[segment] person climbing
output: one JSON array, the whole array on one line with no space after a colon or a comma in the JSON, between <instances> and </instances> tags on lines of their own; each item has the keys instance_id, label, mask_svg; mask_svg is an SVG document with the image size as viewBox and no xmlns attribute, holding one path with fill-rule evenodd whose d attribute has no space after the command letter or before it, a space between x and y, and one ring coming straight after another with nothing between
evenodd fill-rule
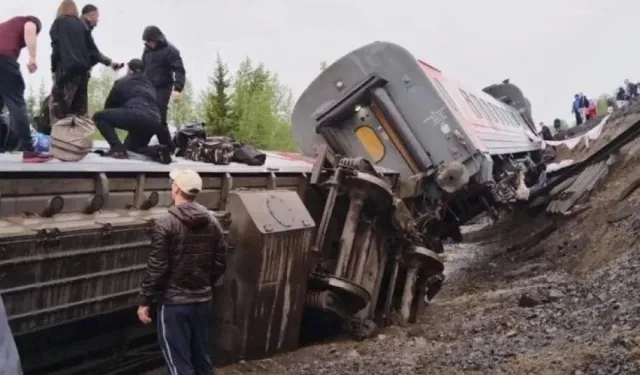
<instances>
[{"instance_id":1,"label":"person climbing","mask_svg":"<svg viewBox=\"0 0 640 375\"><path fill-rule=\"evenodd\" d=\"M106 100L104 109L95 113L93 118L100 133L109 144L110 149L107 155L115 158L124 159L128 158L128 151L148 154L147 147L151 139L159 130L161 126L161 115L156 100L156 93L154 87L143 71L143 62L139 59L132 59L127 64L128 70L127 75L117 80L110 91ZM156 150L160 153L159 158L161 162L171 161L168 146L162 146ZM129 131L123 145L116 132L116 128Z\"/></svg>"},{"instance_id":2,"label":"person climbing","mask_svg":"<svg viewBox=\"0 0 640 375\"><path fill-rule=\"evenodd\" d=\"M92 67L92 56L98 56L99 52L95 48L90 35L83 22L79 17L79 13L76 3L72 0L64 0L59 5L56 18L51 27L50 32L52 52L51 57L51 69L53 76L52 98L50 102L50 121L53 125L59 120L71 115L85 115L88 111L88 86L89 74Z\"/></svg>"},{"instance_id":3,"label":"person climbing","mask_svg":"<svg viewBox=\"0 0 640 375\"><path fill-rule=\"evenodd\" d=\"M26 102L24 97L25 85L18 60L23 47L27 47L28 54L27 71L32 74L36 72L38 67L36 60L37 46L37 38L42 28L41 22L36 16L20 16L11 18L0 24L0 109L6 105L9 111L10 125L0 119L0 128L6 128L4 139L0 139L4 144L10 131L14 131L19 141L18 150L23 152L22 158L23 162L33 163L46 161L51 158L46 154L37 152L33 148L27 111Z\"/></svg>"},{"instance_id":4,"label":"person climbing","mask_svg":"<svg viewBox=\"0 0 640 375\"><path fill-rule=\"evenodd\" d=\"M582 119L581 106L582 102L581 97L578 93L574 95L574 100L572 106L572 112L575 116L576 122L576 126L581 125L583 120Z\"/></svg>"},{"instance_id":5,"label":"person climbing","mask_svg":"<svg viewBox=\"0 0 640 375\"><path fill-rule=\"evenodd\" d=\"M144 71L156 90L157 103L160 110L161 118L161 127L157 134L158 142L162 145L169 146L172 152L174 147L172 141L167 122L167 113L170 100L178 101L186 81L186 73L180 53L180 52L175 46L168 42L162 31L156 26L151 25L145 28L142 36L145 46L142 57L142 61L144 65Z\"/></svg>"}]
</instances>

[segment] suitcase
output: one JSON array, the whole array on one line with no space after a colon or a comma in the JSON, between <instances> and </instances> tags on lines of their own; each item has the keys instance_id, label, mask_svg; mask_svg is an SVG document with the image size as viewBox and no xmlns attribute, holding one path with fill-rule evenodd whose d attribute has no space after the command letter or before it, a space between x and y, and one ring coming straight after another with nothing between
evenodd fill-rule
<instances>
[{"instance_id":1,"label":"suitcase","mask_svg":"<svg viewBox=\"0 0 640 375\"><path fill-rule=\"evenodd\" d=\"M93 144L93 137L96 130L96 126L90 118L83 116L72 116L57 121L53 126L51 132L51 141L50 152L53 157L62 161L78 161L84 158L91 151Z\"/></svg>"}]
</instances>

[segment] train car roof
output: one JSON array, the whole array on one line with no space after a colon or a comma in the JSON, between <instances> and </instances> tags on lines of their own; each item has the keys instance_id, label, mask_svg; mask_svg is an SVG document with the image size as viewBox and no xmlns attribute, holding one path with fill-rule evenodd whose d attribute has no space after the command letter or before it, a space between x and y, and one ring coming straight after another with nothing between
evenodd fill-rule
<instances>
[{"instance_id":1,"label":"train car roof","mask_svg":"<svg viewBox=\"0 0 640 375\"><path fill-rule=\"evenodd\" d=\"M250 166L245 164L233 163L226 165L216 165L209 163L197 162L178 157L173 157L174 163L166 165L151 161L142 155L131 154L129 159L124 160L104 157L94 152L90 153L83 159L77 162L64 162L57 160L52 160L42 163L22 163L22 153L0 153L0 172L23 173L39 173L43 172L58 173L90 172L97 173L103 172L108 173L166 173L178 168L189 168L201 173L267 173L271 172L292 173L310 173L313 166L313 159L296 154L265 152L267 156L263 166Z\"/></svg>"},{"instance_id":2,"label":"train car roof","mask_svg":"<svg viewBox=\"0 0 640 375\"><path fill-rule=\"evenodd\" d=\"M52 160L42 163L22 163L22 153L18 152L8 153L0 153L0 173L6 172L17 173L102 173L168 173L172 170L182 168L189 168L201 173L232 173L236 174L251 173L268 173L272 172L289 173L310 173L313 167L314 159L297 153L263 151L267 156L263 166L252 166L233 162L228 165L218 165L193 161L179 157L173 157L173 163L166 165L151 161L142 155L131 153L129 159L124 160L101 156L94 151L105 151L109 148L107 143L103 141L94 141L93 152L88 154L85 158L77 162L64 162L57 160ZM379 173L392 174L396 172L386 168L374 166Z\"/></svg>"}]
</instances>

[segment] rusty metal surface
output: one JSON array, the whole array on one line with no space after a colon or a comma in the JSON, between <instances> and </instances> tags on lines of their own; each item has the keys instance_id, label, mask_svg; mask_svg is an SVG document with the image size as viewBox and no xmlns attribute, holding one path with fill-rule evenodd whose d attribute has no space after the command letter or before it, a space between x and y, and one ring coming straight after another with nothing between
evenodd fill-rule
<instances>
[{"instance_id":1,"label":"rusty metal surface","mask_svg":"<svg viewBox=\"0 0 640 375\"><path fill-rule=\"evenodd\" d=\"M137 294L146 263L149 241L147 230L150 220L165 215L172 202L169 179L166 174L140 173L80 173L0 174L0 285L14 333L18 335L135 306ZM272 172L263 174L235 175L202 172L203 190L197 200L211 210L224 210L229 193L236 189L251 191L269 189L282 189L295 195L307 183L305 174ZM285 211L277 216L286 226L289 219ZM274 211L283 210L276 201L269 208Z\"/></svg>"},{"instance_id":2,"label":"rusty metal surface","mask_svg":"<svg viewBox=\"0 0 640 375\"><path fill-rule=\"evenodd\" d=\"M299 333L307 290L306 284L310 262L311 242L316 225L296 192L282 191L237 191L230 194L228 208L233 214L233 222L229 232L234 250L228 254L228 269L224 276L223 286L215 291L220 298L215 303L222 309L218 318L220 326L216 357L228 362L243 358L259 358L285 350L292 350L298 347Z\"/></svg>"}]
</instances>

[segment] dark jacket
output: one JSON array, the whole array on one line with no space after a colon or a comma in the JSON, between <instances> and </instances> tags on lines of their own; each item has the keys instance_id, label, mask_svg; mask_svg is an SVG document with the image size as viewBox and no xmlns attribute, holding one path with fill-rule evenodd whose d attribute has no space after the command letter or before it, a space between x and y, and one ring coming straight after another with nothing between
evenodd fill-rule
<instances>
[{"instance_id":1,"label":"dark jacket","mask_svg":"<svg viewBox=\"0 0 640 375\"><path fill-rule=\"evenodd\" d=\"M56 18L51 27L50 32L52 52L51 57L51 71L59 74L59 70L64 73L74 73L89 72L92 66L92 60L91 56L97 56L98 52L95 49L95 44L91 42L90 34L83 22L80 18L73 16L61 16Z\"/></svg>"},{"instance_id":2,"label":"dark jacket","mask_svg":"<svg viewBox=\"0 0 640 375\"><path fill-rule=\"evenodd\" d=\"M0 298L0 375L22 375L22 373L19 355L8 321L8 319L5 307L1 297Z\"/></svg>"},{"instance_id":3,"label":"dark jacket","mask_svg":"<svg viewBox=\"0 0 640 375\"><path fill-rule=\"evenodd\" d=\"M156 94L155 89L143 72L129 74L115 81L113 86L108 95L104 105L105 109L118 108L124 108L137 109L144 113L149 115L150 118L157 119L158 125L160 122L160 112L156 100Z\"/></svg>"},{"instance_id":4,"label":"dark jacket","mask_svg":"<svg viewBox=\"0 0 640 375\"><path fill-rule=\"evenodd\" d=\"M91 54L91 61L92 67L98 63L108 66L112 64L112 59L111 59L103 54L101 52L98 48L93 37L92 33L94 26L89 23L83 16L81 19L85 27L88 32L88 36L90 47L90 51L94 52Z\"/></svg>"},{"instance_id":5,"label":"dark jacket","mask_svg":"<svg viewBox=\"0 0 640 375\"><path fill-rule=\"evenodd\" d=\"M186 80L186 73L180 53L178 49L167 41L160 29L154 26L150 26L144 29L143 40L148 41L154 41L158 44L153 49L145 47L142 57L145 73L152 83L158 89L170 89L173 85L173 89L180 92L183 90Z\"/></svg>"},{"instance_id":6,"label":"dark jacket","mask_svg":"<svg viewBox=\"0 0 640 375\"><path fill-rule=\"evenodd\" d=\"M218 221L200 204L194 202L171 207L167 216L157 220L152 229L152 241L147 264L147 272L141 287L141 304L148 306L154 302L168 304L184 304L210 301L212 297L212 288L226 268L226 245L222 228Z\"/></svg>"},{"instance_id":7,"label":"dark jacket","mask_svg":"<svg viewBox=\"0 0 640 375\"><path fill-rule=\"evenodd\" d=\"M26 46L25 43L24 27L27 22L32 22L36 24L38 34L41 29L41 22L37 17L31 16L20 16L18 17L14 17L4 22L0 23L0 57L4 57L14 61L18 60L21 50Z\"/></svg>"},{"instance_id":8,"label":"dark jacket","mask_svg":"<svg viewBox=\"0 0 640 375\"><path fill-rule=\"evenodd\" d=\"M636 98L634 97L638 96L638 88L636 84L629 82L631 83L627 84L627 93L630 99L631 98Z\"/></svg>"}]
</instances>

